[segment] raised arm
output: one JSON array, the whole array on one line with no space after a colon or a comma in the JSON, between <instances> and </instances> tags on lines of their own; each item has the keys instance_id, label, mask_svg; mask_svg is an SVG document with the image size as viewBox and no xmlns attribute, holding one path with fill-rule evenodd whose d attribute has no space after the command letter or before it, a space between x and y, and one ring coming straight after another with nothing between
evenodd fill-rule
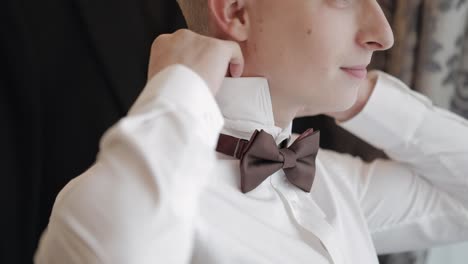
<instances>
[{"instance_id":1,"label":"raised arm","mask_svg":"<svg viewBox=\"0 0 468 264\"><path fill-rule=\"evenodd\" d=\"M56 200L48 226L41 239L35 258L36 263L59 264L88 263L188 263L191 256L194 216L197 210L198 197L206 183L215 160L214 148L224 121L213 97L219 87L231 62L238 65L229 67L239 75L242 71L242 58L237 44L203 37L188 31L183 30L171 35L166 35L156 39L150 62L149 73L150 81L127 116L110 129L102 138L100 152L96 162L89 170L72 181L62 190Z\"/></svg>"}]
</instances>

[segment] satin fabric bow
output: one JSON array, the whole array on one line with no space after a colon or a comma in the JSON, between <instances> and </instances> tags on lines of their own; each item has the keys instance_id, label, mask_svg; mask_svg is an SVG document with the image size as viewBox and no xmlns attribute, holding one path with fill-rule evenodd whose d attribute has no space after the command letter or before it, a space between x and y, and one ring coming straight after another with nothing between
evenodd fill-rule
<instances>
[{"instance_id":1,"label":"satin fabric bow","mask_svg":"<svg viewBox=\"0 0 468 264\"><path fill-rule=\"evenodd\" d=\"M296 186L306 192L310 192L315 176L315 160L319 150L320 132L309 129L297 138L295 142L290 147L284 148L279 148L272 136L264 131L255 131L250 140L247 141L224 135L221 135L218 144L217 151L236 157L240 159L241 184L241 189L243 193L253 190L271 175L281 169L283 169L286 176L289 181Z\"/></svg>"}]
</instances>

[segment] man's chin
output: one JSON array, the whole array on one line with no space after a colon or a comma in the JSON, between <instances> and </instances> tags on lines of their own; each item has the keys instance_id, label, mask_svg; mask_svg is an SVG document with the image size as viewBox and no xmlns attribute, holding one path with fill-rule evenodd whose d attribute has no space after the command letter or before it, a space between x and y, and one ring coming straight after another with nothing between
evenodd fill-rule
<instances>
[{"instance_id":1,"label":"man's chin","mask_svg":"<svg viewBox=\"0 0 468 264\"><path fill-rule=\"evenodd\" d=\"M356 103L358 98L357 91L356 92L342 97L336 96L334 101L331 104L332 111L327 111L330 112L341 112L346 111L352 108Z\"/></svg>"}]
</instances>

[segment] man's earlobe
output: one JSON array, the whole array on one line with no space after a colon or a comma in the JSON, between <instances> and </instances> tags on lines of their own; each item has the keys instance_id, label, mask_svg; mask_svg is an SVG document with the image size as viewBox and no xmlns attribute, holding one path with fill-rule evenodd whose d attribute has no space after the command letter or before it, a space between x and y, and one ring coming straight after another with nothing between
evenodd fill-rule
<instances>
[{"instance_id":1,"label":"man's earlobe","mask_svg":"<svg viewBox=\"0 0 468 264\"><path fill-rule=\"evenodd\" d=\"M246 4L246 0L208 0L209 13L210 13L212 28L216 37L240 42L247 40L250 25L249 20L249 11Z\"/></svg>"}]
</instances>

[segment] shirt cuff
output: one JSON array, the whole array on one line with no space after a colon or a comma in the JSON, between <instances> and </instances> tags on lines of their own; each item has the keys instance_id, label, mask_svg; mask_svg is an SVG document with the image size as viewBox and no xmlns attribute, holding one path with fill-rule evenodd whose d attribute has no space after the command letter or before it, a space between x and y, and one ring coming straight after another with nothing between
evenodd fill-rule
<instances>
[{"instance_id":1,"label":"shirt cuff","mask_svg":"<svg viewBox=\"0 0 468 264\"><path fill-rule=\"evenodd\" d=\"M423 120L425 114L432 105L432 102L426 97L410 89L401 81L383 72L376 71L378 76L375 88L366 105L360 113L348 121L342 122L335 121L340 126L374 146L384 150L393 148L410 143L418 127Z\"/></svg>"},{"instance_id":2,"label":"shirt cuff","mask_svg":"<svg viewBox=\"0 0 468 264\"><path fill-rule=\"evenodd\" d=\"M189 68L183 65L177 64L168 67L157 74L149 81L141 94L129 112L129 115L136 115L143 112L148 112L153 109L154 104L161 103L161 100L168 104L173 106L175 111L189 115L195 120L191 125L194 133L199 133L203 140L211 146L214 147L218 139L221 130L224 124L224 119L212 93L204 80L199 75ZM197 132L197 127L201 130Z\"/></svg>"}]
</instances>

